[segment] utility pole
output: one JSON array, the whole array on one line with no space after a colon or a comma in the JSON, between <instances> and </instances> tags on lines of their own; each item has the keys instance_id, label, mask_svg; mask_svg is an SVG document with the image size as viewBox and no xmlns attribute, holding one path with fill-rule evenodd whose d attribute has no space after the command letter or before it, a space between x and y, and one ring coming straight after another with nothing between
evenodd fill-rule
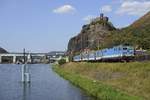
<instances>
[{"instance_id":1,"label":"utility pole","mask_svg":"<svg viewBox=\"0 0 150 100\"><path fill-rule=\"evenodd\" d=\"M24 83L30 83L30 76L28 67L26 61L26 56L25 49L23 49L24 61L22 67L22 80L20 80Z\"/></svg>"},{"instance_id":2,"label":"utility pole","mask_svg":"<svg viewBox=\"0 0 150 100\"><path fill-rule=\"evenodd\" d=\"M82 51L83 53L83 35L81 33L81 62L83 58Z\"/></svg>"},{"instance_id":3,"label":"utility pole","mask_svg":"<svg viewBox=\"0 0 150 100\"><path fill-rule=\"evenodd\" d=\"M25 52L25 47L23 50L23 59L24 59L23 63L24 65L26 61Z\"/></svg>"},{"instance_id":4,"label":"utility pole","mask_svg":"<svg viewBox=\"0 0 150 100\"><path fill-rule=\"evenodd\" d=\"M100 50L100 40L98 38L98 50Z\"/></svg>"}]
</instances>

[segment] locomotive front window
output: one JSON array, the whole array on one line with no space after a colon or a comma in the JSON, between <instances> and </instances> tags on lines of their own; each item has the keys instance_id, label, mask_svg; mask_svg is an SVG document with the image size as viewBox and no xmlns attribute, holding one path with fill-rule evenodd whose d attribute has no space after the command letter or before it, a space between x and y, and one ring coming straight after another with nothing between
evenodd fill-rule
<instances>
[{"instance_id":1,"label":"locomotive front window","mask_svg":"<svg viewBox=\"0 0 150 100\"><path fill-rule=\"evenodd\" d=\"M127 48L123 48L123 50L127 50Z\"/></svg>"}]
</instances>

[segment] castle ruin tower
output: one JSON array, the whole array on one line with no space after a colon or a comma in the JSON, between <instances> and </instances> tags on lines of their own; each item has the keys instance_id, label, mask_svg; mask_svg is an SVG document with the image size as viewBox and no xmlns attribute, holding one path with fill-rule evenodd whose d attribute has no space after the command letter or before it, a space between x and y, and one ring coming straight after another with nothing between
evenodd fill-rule
<instances>
[{"instance_id":1,"label":"castle ruin tower","mask_svg":"<svg viewBox=\"0 0 150 100\"><path fill-rule=\"evenodd\" d=\"M110 21L109 20L109 18L107 16L102 19L106 22Z\"/></svg>"},{"instance_id":2,"label":"castle ruin tower","mask_svg":"<svg viewBox=\"0 0 150 100\"><path fill-rule=\"evenodd\" d=\"M104 14L102 13L100 13L100 20L103 20L104 16Z\"/></svg>"}]
</instances>

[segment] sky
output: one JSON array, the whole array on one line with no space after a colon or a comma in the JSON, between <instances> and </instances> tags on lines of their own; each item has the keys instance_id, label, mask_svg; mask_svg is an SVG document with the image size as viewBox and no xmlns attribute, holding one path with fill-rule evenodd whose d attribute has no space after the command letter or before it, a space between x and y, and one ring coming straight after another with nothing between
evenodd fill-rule
<instances>
[{"instance_id":1,"label":"sky","mask_svg":"<svg viewBox=\"0 0 150 100\"><path fill-rule=\"evenodd\" d=\"M67 50L67 46L69 39L79 33L83 25L89 23L90 20L100 15L100 13L104 13L108 17L115 27L120 28L125 27L131 24L150 10L150 0L0 0L0 46L10 52L22 52L24 47L29 52L43 52L58 51L62 51Z\"/></svg>"}]
</instances>

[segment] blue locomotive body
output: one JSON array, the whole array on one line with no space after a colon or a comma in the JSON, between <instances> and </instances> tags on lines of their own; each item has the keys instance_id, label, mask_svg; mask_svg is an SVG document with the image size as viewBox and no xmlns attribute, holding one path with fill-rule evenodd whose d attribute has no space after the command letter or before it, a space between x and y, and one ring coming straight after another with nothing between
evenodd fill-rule
<instances>
[{"instance_id":1,"label":"blue locomotive body","mask_svg":"<svg viewBox=\"0 0 150 100\"><path fill-rule=\"evenodd\" d=\"M103 54L102 59L108 58L112 59L110 58L119 58L117 57L121 58L119 57L123 58L121 57L127 57L134 56L134 48L129 46L125 46L119 45L121 46L117 46L112 48L102 50L102 56Z\"/></svg>"},{"instance_id":2,"label":"blue locomotive body","mask_svg":"<svg viewBox=\"0 0 150 100\"><path fill-rule=\"evenodd\" d=\"M73 61L77 62L82 60L81 57L81 55L78 55L73 57Z\"/></svg>"},{"instance_id":3,"label":"blue locomotive body","mask_svg":"<svg viewBox=\"0 0 150 100\"><path fill-rule=\"evenodd\" d=\"M134 55L134 48L132 46L128 46L118 45L120 46L116 46L112 48L108 48L100 50L94 52L90 52L85 54L83 53L74 57L73 60L74 61L93 61L108 60L128 60L132 59L132 58Z\"/></svg>"},{"instance_id":4,"label":"blue locomotive body","mask_svg":"<svg viewBox=\"0 0 150 100\"><path fill-rule=\"evenodd\" d=\"M91 52L90 54L89 52L89 61L95 61L96 59L95 52Z\"/></svg>"},{"instance_id":5,"label":"blue locomotive body","mask_svg":"<svg viewBox=\"0 0 150 100\"><path fill-rule=\"evenodd\" d=\"M87 53L82 53L81 56L82 57L82 61L88 61L89 59L89 54Z\"/></svg>"}]
</instances>

